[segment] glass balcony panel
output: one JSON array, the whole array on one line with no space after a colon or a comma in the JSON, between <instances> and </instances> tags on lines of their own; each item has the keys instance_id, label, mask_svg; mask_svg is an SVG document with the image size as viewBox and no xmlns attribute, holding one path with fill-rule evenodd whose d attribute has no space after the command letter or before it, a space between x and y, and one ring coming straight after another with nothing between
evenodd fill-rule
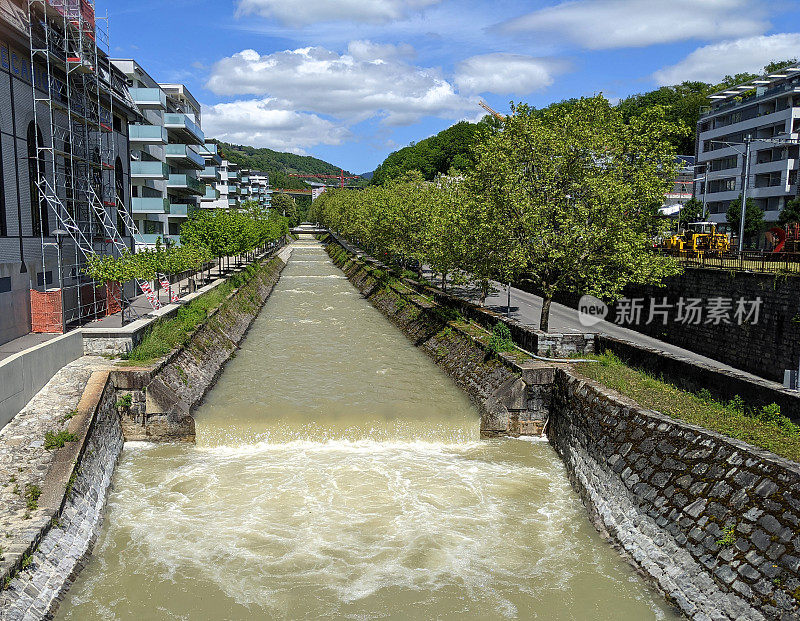
<instances>
[{"instance_id":1,"label":"glass balcony panel","mask_svg":"<svg viewBox=\"0 0 800 621\"><path fill-rule=\"evenodd\" d=\"M205 168L205 162L203 158L190 147L184 144L168 144L165 149L165 155L167 160L170 165L180 167L201 170Z\"/></svg>"},{"instance_id":2,"label":"glass balcony panel","mask_svg":"<svg viewBox=\"0 0 800 621\"><path fill-rule=\"evenodd\" d=\"M168 212L169 205L167 199L159 197L131 197L131 211L134 213L159 213L163 214Z\"/></svg>"},{"instance_id":3,"label":"glass balcony panel","mask_svg":"<svg viewBox=\"0 0 800 621\"><path fill-rule=\"evenodd\" d=\"M173 132L185 143L198 145L205 144L205 137L203 132L200 128L188 115L180 113L168 113L164 115L164 125L168 131Z\"/></svg>"},{"instance_id":4,"label":"glass balcony panel","mask_svg":"<svg viewBox=\"0 0 800 621\"><path fill-rule=\"evenodd\" d=\"M185 174L170 174L169 176L167 185L168 189L173 190L177 193L184 194L188 194L201 195L205 194L206 188L205 184L195 178Z\"/></svg>"},{"instance_id":5,"label":"glass balcony panel","mask_svg":"<svg viewBox=\"0 0 800 621\"><path fill-rule=\"evenodd\" d=\"M165 163L157 161L131 161L131 175L133 178L166 179L169 177L169 166Z\"/></svg>"},{"instance_id":6,"label":"glass balcony panel","mask_svg":"<svg viewBox=\"0 0 800 621\"><path fill-rule=\"evenodd\" d=\"M160 126L152 125L129 125L129 138L131 142L158 144L166 144L168 141L166 129Z\"/></svg>"},{"instance_id":7,"label":"glass balcony panel","mask_svg":"<svg viewBox=\"0 0 800 621\"><path fill-rule=\"evenodd\" d=\"M145 108L155 108L166 109L166 94L160 88L129 88L128 90L134 102L139 106Z\"/></svg>"}]
</instances>

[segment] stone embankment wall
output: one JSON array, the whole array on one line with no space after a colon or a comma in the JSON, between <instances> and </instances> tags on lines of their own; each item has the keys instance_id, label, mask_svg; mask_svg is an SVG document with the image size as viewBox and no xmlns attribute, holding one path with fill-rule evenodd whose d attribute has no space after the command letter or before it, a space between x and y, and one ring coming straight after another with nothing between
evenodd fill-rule
<instances>
[{"instance_id":1,"label":"stone embankment wall","mask_svg":"<svg viewBox=\"0 0 800 621\"><path fill-rule=\"evenodd\" d=\"M469 396L481 413L481 434L485 437L504 435L538 435L547 417L553 368L547 365L529 361L517 362L507 355L491 356L481 342L466 331L450 325L453 313L401 283L381 278L385 273L355 257L339 244L327 244L326 249L336 265L341 268L350 281L371 303L404 332L413 343L427 353Z\"/></svg>"},{"instance_id":2,"label":"stone embankment wall","mask_svg":"<svg viewBox=\"0 0 800 621\"><path fill-rule=\"evenodd\" d=\"M0 583L7 588L0 593L0 619L11 621L46 618L55 611L62 597L83 566L102 524L103 513L117 459L122 449L123 439L116 406L116 392L107 371L95 371L90 378L76 411L70 421L69 430L79 437L76 442L69 442L56 452L41 489L40 507L25 534L26 539L14 541L14 548L8 551L0 575Z\"/></svg>"},{"instance_id":3,"label":"stone embankment wall","mask_svg":"<svg viewBox=\"0 0 800 621\"><path fill-rule=\"evenodd\" d=\"M710 431L638 407L635 403L596 383L559 368L555 375L548 434L551 443L561 456L598 529L607 534L654 583L692 619L797 619L800 612L800 464Z\"/></svg>"},{"instance_id":4,"label":"stone embankment wall","mask_svg":"<svg viewBox=\"0 0 800 621\"><path fill-rule=\"evenodd\" d=\"M431 298L443 307L455 310L463 316L490 330L498 323L506 323L516 344L529 352L542 356L563 357L593 352L595 344L595 333L575 334L544 332L459 297L451 295L437 288L408 279L402 279L407 286L422 294ZM385 269L390 269L379 261L366 255L335 233L330 232L330 238L350 253L370 264Z\"/></svg>"},{"instance_id":5,"label":"stone embankment wall","mask_svg":"<svg viewBox=\"0 0 800 621\"><path fill-rule=\"evenodd\" d=\"M112 378L121 396L131 395L131 405L124 408L121 415L125 440L169 441L194 441L195 433L194 420L191 414L215 382L227 361L239 346L251 324L270 295L291 253L291 247L286 247L275 256L261 263L251 279L229 295L220 307L211 312L208 319L196 329L184 346L177 348L155 366L144 368L117 369L113 372Z\"/></svg>"}]
</instances>

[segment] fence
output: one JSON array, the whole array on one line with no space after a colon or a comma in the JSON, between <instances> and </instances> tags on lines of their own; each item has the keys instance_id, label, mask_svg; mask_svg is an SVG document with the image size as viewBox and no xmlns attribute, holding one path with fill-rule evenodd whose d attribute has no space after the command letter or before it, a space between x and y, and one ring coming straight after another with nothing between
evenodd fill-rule
<instances>
[{"instance_id":1,"label":"fence","mask_svg":"<svg viewBox=\"0 0 800 621\"><path fill-rule=\"evenodd\" d=\"M789 272L800 273L800 253L771 253L760 251L726 252L703 252L658 250L658 252L676 258L680 264L686 267L697 267L768 273L781 272Z\"/></svg>"}]
</instances>

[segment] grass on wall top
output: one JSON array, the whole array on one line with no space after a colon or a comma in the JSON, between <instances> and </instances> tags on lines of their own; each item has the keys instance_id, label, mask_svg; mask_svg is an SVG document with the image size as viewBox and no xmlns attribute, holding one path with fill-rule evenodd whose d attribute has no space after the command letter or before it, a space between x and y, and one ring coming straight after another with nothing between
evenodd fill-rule
<instances>
[{"instance_id":1,"label":"grass on wall top","mask_svg":"<svg viewBox=\"0 0 800 621\"><path fill-rule=\"evenodd\" d=\"M800 428L780 413L778 406L773 404L760 409L748 408L741 398L736 397L728 403L715 400L707 390L696 394L681 389L644 372L627 365L610 352L601 355L589 356L597 359L600 363L586 363L577 366L581 374L619 392L635 401L644 408L656 410L670 417L691 423L770 451L780 456L800 462Z\"/></svg>"}]
</instances>

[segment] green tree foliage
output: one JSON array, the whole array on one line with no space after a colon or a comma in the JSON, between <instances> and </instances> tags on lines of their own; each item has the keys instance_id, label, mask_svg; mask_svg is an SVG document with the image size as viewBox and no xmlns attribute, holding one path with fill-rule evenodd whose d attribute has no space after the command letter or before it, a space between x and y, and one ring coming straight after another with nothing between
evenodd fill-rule
<instances>
[{"instance_id":1,"label":"green tree foliage","mask_svg":"<svg viewBox=\"0 0 800 621\"><path fill-rule=\"evenodd\" d=\"M559 292L586 292L602 297L615 297L628 282L655 283L679 270L671 259L650 252L651 239L663 223L656 213L675 173L674 147L669 139L682 129L667 119L663 109L655 108L626 123L622 114L600 96L541 111L519 105L501 128L486 126L479 132L474 153L476 167L463 178L441 177L428 183L418 171L361 191L330 191L312 203L313 216L385 260L394 260L404 264L410 259L429 264L444 277L449 272L485 285L490 278L510 283L524 274L535 282L546 298L540 326L548 330L550 300Z\"/></svg>"},{"instance_id":2,"label":"green tree foliage","mask_svg":"<svg viewBox=\"0 0 800 621\"><path fill-rule=\"evenodd\" d=\"M271 202L271 209L287 218L291 227L296 226L299 222L299 213L298 206L293 197L287 194L276 193L272 195Z\"/></svg>"},{"instance_id":3,"label":"green tree foliage","mask_svg":"<svg viewBox=\"0 0 800 621\"><path fill-rule=\"evenodd\" d=\"M374 185L381 185L391 180L399 178L407 172L413 170L419 171L426 180L432 180L439 174L444 174L450 171L464 172L470 169L472 164L472 150L478 125L462 121L433 136L392 153L386 159L374 172L371 182Z\"/></svg>"},{"instance_id":4,"label":"green tree foliage","mask_svg":"<svg viewBox=\"0 0 800 621\"><path fill-rule=\"evenodd\" d=\"M759 208L754 199L748 197L745 212L745 218L744 235L746 243L751 243L754 237L760 236L764 228L764 212ZM728 222L734 235L738 236L741 224L741 211L742 207L740 195L737 199L733 200L730 204L727 211L726 216Z\"/></svg>"},{"instance_id":5,"label":"green tree foliage","mask_svg":"<svg viewBox=\"0 0 800 621\"><path fill-rule=\"evenodd\" d=\"M685 228L687 224L705 220L706 214L705 215L702 201L696 198L693 198L686 202L679 213L679 222L680 228Z\"/></svg>"},{"instance_id":6,"label":"green tree foliage","mask_svg":"<svg viewBox=\"0 0 800 621\"><path fill-rule=\"evenodd\" d=\"M778 222L782 225L792 224L800 222L800 198L795 198L787 203L786 205L779 215Z\"/></svg>"}]
</instances>

